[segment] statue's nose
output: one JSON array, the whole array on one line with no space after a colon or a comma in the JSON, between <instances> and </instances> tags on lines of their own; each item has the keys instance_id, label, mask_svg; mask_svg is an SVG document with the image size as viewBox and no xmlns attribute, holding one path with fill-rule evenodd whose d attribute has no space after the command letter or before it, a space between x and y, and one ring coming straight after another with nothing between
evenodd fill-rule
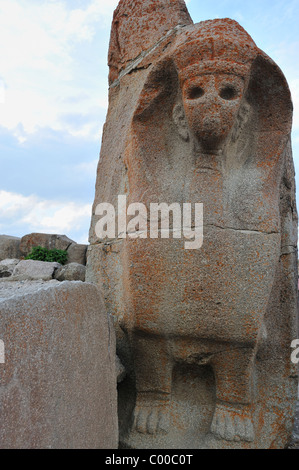
<instances>
[{"instance_id":1,"label":"statue's nose","mask_svg":"<svg viewBox=\"0 0 299 470\"><path fill-rule=\"evenodd\" d=\"M204 114L203 119L203 125L204 129L212 131L218 129L221 125L221 103L218 94L213 90L212 92L206 93L204 102L205 106Z\"/></svg>"},{"instance_id":2,"label":"statue's nose","mask_svg":"<svg viewBox=\"0 0 299 470\"><path fill-rule=\"evenodd\" d=\"M212 90L214 91L207 92L204 97L204 101L207 108L208 108L209 112L214 113L221 110L222 104L222 103L220 98L216 90Z\"/></svg>"},{"instance_id":3,"label":"statue's nose","mask_svg":"<svg viewBox=\"0 0 299 470\"><path fill-rule=\"evenodd\" d=\"M214 113L204 117L203 122L203 130L207 132L212 132L220 129L221 127L221 119L219 114L218 113Z\"/></svg>"}]
</instances>

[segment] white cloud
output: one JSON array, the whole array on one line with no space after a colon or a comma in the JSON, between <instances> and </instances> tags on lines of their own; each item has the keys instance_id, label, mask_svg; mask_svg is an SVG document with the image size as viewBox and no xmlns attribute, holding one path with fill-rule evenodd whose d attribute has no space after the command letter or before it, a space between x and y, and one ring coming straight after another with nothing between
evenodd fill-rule
<instances>
[{"instance_id":1,"label":"white cloud","mask_svg":"<svg viewBox=\"0 0 299 470\"><path fill-rule=\"evenodd\" d=\"M12 131L17 137L25 139L27 134L33 133L40 127L49 127L55 130L62 130L78 135L78 129L74 130L60 119L63 113L75 113L80 112L88 116L92 108L107 108L107 86L101 88L100 69L98 77L91 78L86 63L86 79L77 76L81 66L78 49L83 46L91 47L96 34L102 27L109 28L113 10L117 4L117 0L87 0L85 8L74 8L65 0L0 0L0 78L5 86L5 102L0 102L0 125ZM81 135L97 139L101 123L97 121L92 125L82 125ZM99 47L98 54L101 54L100 43L94 46ZM81 100L71 99L82 96ZM22 136L19 135L22 128ZM107 74L105 69L105 80Z\"/></svg>"},{"instance_id":2,"label":"white cloud","mask_svg":"<svg viewBox=\"0 0 299 470\"><path fill-rule=\"evenodd\" d=\"M14 233L16 229L24 231L20 235L33 232L52 233L66 234L70 236L73 232L80 233L80 240L86 240L91 216L91 205L87 204L77 204L73 202L63 202L52 200L41 199L35 195L27 196L20 194L1 190L0 193L0 232L8 234Z\"/></svg>"},{"instance_id":3,"label":"white cloud","mask_svg":"<svg viewBox=\"0 0 299 470\"><path fill-rule=\"evenodd\" d=\"M70 61L69 51L75 42L91 41L97 29L110 18L117 1L91 0L87 3L86 9L71 9L64 0L42 0L37 3L33 0L1 0L0 7L0 41L3 46L1 57L1 64L6 69L26 67L30 66L39 69L50 68L59 74L60 67L55 64L53 58Z\"/></svg>"},{"instance_id":4,"label":"white cloud","mask_svg":"<svg viewBox=\"0 0 299 470\"><path fill-rule=\"evenodd\" d=\"M5 102L5 88L4 81L0 79L0 104L4 104Z\"/></svg>"}]
</instances>

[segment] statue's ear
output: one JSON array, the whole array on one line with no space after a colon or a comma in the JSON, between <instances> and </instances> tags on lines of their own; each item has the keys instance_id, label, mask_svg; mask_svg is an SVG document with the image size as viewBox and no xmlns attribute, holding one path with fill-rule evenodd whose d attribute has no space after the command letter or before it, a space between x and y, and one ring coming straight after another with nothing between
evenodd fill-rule
<instances>
[{"instance_id":1,"label":"statue's ear","mask_svg":"<svg viewBox=\"0 0 299 470\"><path fill-rule=\"evenodd\" d=\"M232 134L232 142L236 142L241 134L247 123L249 119L250 115L251 107L249 103L245 100L243 100L243 101L238 112L235 125Z\"/></svg>"},{"instance_id":2,"label":"statue's ear","mask_svg":"<svg viewBox=\"0 0 299 470\"><path fill-rule=\"evenodd\" d=\"M170 118L177 93L179 84L178 75L172 59L166 57L156 64L150 72L145 83L142 91L140 95L134 115L134 121L150 121L152 122L158 120L160 121L166 118Z\"/></svg>"},{"instance_id":3,"label":"statue's ear","mask_svg":"<svg viewBox=\"0 0 299 470\"><path fill-rule=\"evenodd\" d=\"M259 54L255 59L252 66L247 95L247 99L257 112L258 118L258 124L259 132L277 132L287 134L291 131L293 106L288 85L282 72L278 66L264 53L261 50Z\"/></svg>"},{"instance_id":4,"label":"statue's ear","mask_svg":"<svg viewBox=\"0 0 299 470\"><path fill-rule=\"evenodd\" d=\"M182 104L178 104L174 106L173 111L173 120L178 130L178 132L181 137L184 141L188 141L189 139L189 132L185 114L184 109Z\"/></svg>"},{"instance_id":5,"label":"statue's ear","mask_svg":"<svg viewBox=\"0 0 299 470\"><path fill-rule=\"evenodd\" d=\"M250 104L251 109L250 113L251 135L255 135L254 156L252 163L257 164L266 178L270 178L270 175L278 169L280 163L284 157L285 147L290 135L292 123L292 111L293 109L289 87L283 74L279 67L264 52L260 51L252 63L245 100Z\"/></svg>"}]
</instances>

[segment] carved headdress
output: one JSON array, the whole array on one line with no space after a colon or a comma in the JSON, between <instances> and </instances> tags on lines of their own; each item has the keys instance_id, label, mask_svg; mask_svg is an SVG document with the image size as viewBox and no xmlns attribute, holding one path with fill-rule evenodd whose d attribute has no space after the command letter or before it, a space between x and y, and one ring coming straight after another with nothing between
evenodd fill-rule
<instances>
[{"instance_id":1,"label":"carved headdress","mask_svg":"<svg viewBox=\"0 0 299 470\"><path fill-rule=\"evenodd\" d=\"M181 84L187 78L202 74L223 73L239 75L245 79L248 83L246 97L257 109L259 116L260 131L279 129L286 134L290 133L292 122L292 103L289 89L285 78L279 67L262 51L258 48L250 36L236 21L229 19L217 19L202 22L183 28L166 52L151 70L139 99L139 104L137 108L137 115L151 106L152 100L156 103L164 96L174 92L174 82L178 80Z\"/></svg>"},{"instance_id":2,"label":"carved headdress","mask_svg":"<svg viewBox=\"0 0 299 470\"><path fill-rule=\"evenodd\" d=\"M177 68L180 72L180 79L183 80L195 74L208 74L217 71L230 74L234 74L246 77L250 69L251 64L257 53L257 47L251 38L243 28L236 22L227 18L224 24L224 20L212 20L200 23L191 28L188 28L180 34L174 46L175 51L174 56L174 60Z\"/></svg>"}]
</instances>

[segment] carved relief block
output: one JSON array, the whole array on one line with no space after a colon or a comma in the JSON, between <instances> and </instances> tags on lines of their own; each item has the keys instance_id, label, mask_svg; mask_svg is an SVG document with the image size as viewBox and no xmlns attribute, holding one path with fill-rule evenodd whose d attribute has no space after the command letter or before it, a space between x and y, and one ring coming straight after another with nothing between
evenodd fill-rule
<instances>
[{"instance_id":1,"label":"carved relief block","mask_svg":"<svg viewBox=\"0 0 299 470\"><path fill-rule=\"evenodd\" d=\"M114 77L110 90L110 104L103 140L91 229L87 273L88 280L98 283L105 292L107 309L115 317L119 354L128 371L127 379L120 385L120 438L123 446L142 448L256 448L285 447L290 436L297 393L297 372L290 359L291 340L297 337L297 219L294 176L290 139L292 116L292 104L289 89L281 70L255 43L238 23L229 19L210 20L193 25L187 18L185 8L182 22L172 16L172 9L180 8L183 2L157 2L169 10L168 35L157 40L157 30L149 28L145 50L141 62ZM186 250L182 239L144 239L96 240L94 228L97 221L96 208L101 201L116 204L118 194L126 194L129 203L139 202L149 209L152 203L202 203L204 208L204 241L200 250ZM125 53L126 36L118 35L119 48ZM120 8L133 12L130 2L121 1ZM159 9L152 8L150 15L152 20L160 15ZM142 22L142 11L136 9L136 22ZM138 44L139 34L130 36L130 41ZM112 37L116 35L114 19Z\"/></svg>"}]
</instances>

